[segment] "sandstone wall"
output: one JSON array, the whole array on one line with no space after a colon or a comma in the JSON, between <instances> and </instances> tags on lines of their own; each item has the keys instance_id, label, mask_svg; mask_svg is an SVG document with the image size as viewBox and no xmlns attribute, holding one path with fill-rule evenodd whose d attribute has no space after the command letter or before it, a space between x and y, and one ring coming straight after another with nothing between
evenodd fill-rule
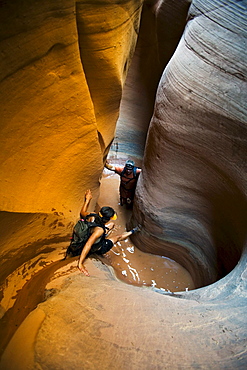
<instances>
[{"instance_id":1,"label":"sandstone wall","mask_svg":"<svg viewBox=\"0 0 247 370\"><path fill-rule=\"evenodd\" d=\"M135 53L132 60L124 88L120 108L120 115L117 123L116 140L121 157L130 156L138 160L139 165L143 157L147 132L153 112L157 87L164 69L175 50L182 35L185 26L188 10L191 2L188 0L163 0L159 1L153 0L146 0L143 5L141 19L140 28Z\"/></svg>"},{"instance_id":2,"label":"sandstone wall","mask_svg":"<svg viewBox=\"0 0 247 370\"><path fill-rule=\"evenodd\" d=\"M246 239L247 222L246 191L246 71L245 67L246 53L244 46L246 35L246 23L242 2L228 1L199 1L193 1L185 32L173 57L164 72L158 88L155 109L148 135L144 158L143 171L137 189L133 223L139 222L144 225L141 240L136 240L140 248L150 252L168 255L188 268L199 285L211 283L233 269L241 255Z\"/></svg>"},{"instance_id":3,"label":"sandstone wall","mask_svg":"<svg viewBox=\"0 0 247 370\"><path fill-rule=\"evenodd\" d=\"M1 121L0 142L1 148L0 161L1 169L0 210L27 212L48 212L55 209L66 213L71 210L77 214L86 188L90 187L97 193L103 165L103 158L114 135L123 85L137 38L142 1L106 1L95 2L67 0L49 1L1 2L0 23L1 76L0 81Z\"/></svg>"},{"instance_id":4,"label":"sandstone wall","mask_svg":"<svg viewBox=\"0 0 247 370\"><path fill-rule=\"evenodd\" d=\"M100 367L104 369L155 368L246 368L246 290L247 286L246 251L242 254L246 236L246 149L244 80L243 37L244 26L243 2L194 0L190 13L190 20L180 44L160 83L155 110L148 137L142 173L138 187L132 223L140 222L144 227L136 244L149 252L169 255L189 268L199 286L213 281L231 270L238 259L242 255L237 267L223 279L205 288L174 294L177 299L162 291L125 285L117 280L100 261L86 260L92 275L89 279L78 272L76 259L56 272L46 290L46 301L29 307L31 297L41 294L49 277L59 265L72 228L71 215L66 218L59 211L52 214L1 214L1 280L5 288L0 311L4 335L0 335L5 347L28 311L32 311L11 340L1 360L3 369L65 368ZM59 1L53 2L29 0L19 3L15 0L8 6L5 1L0 3L1 67L2 78L0 86L2 107L1 128L1 209L27 211L50 210L51 205L61 210L77 207L79 198L89 184L96 191L104 157L113 135L122 83L126 75L124 67L127 55L135 41L134 31L140 10L136 1L115 1L122 18L126 9L126 20L116 33L110 24L108 35L118 39L128 23L131 36L125 46L114 53L100 48L96 35L90 34L90 17L103 31L102 44L108 24L114 15L113 1L106 1L101 23L87 2ZM165 5L180 5L182 1L146 1L146 7L156 5L165 17L169 13ZM153 81L146 76L145 84L149 115L154 91L149 92L147 81ZM97 55L108 61L102 71ZM100 7L104 0L91 2ZM164 40L160 27L159 43ZM152 63L142 70L147 74ZM95 70L96 82L90 66ZM51 261L58 261L44 269ZM140 118L135 121L142 127ZM112 72L107 75L109 65Z\"/></svg>"}]
</instances>

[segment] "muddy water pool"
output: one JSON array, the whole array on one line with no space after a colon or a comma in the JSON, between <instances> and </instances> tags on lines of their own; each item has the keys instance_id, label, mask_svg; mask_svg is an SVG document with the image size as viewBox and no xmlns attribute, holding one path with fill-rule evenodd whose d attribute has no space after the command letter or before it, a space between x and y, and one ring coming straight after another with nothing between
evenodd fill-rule
<instances>
[{"instance_id":1,"label":"muddy water pool","mask_svg":"<svg viewBox=\"0 0 247 370\"><path fill-rule=\"evenodd\" d=\"M134 246L129 238L117 244L122 249L120 254L115 247L105 256L105 261L112 266L118 279L130 284L142 286L151 286L173 292L191 290L195 288L193 281L189 272L176 262L164 256L158 256L143 252ZM125 206L121 207L119 203L119 185L120 177L113 172L105 169L102 178L100 190L100 196L98 200L99 207L106 206L112 206L118 214L118 218L115 222L116 226L114 232L119 233L126 231L126 224L129 220L131 216L131 211L125 209Z\"/></svg>"}]
</instances>

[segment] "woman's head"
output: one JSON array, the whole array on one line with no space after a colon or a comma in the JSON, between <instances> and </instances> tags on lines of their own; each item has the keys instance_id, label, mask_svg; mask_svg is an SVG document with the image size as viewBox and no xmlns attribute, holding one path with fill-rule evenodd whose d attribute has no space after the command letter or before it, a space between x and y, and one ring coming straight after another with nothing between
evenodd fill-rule
<instances>
[{"instance_id":1,"label":"woman's head","mask_svg":"<svg viewBox=\"0 0 247 370\"><path fill-rule=\"evenodd\" d=\"M117 216L116 213L112 207L111 207L106 206L102 207L99 213L99 215L102 219L104 223L105 223L111 220L116 220Z\"/></svg>"}]
</instances>

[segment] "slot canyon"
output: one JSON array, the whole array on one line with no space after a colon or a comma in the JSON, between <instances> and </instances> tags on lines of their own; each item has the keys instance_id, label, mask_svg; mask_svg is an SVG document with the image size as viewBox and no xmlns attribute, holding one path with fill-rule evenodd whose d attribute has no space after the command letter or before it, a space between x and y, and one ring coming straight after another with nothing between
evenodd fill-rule
<instances>
[{"instance_id":1,"label":"slot canyon","mask_svg":"<svg viewBox=\"0 0 247 370\"><path fill-rule=\"evenodd\" d=\"M0 5L0 94L1 98L0 209L0 282L1 286L0 327L0 370L109 369L247 369L247 206L246 37L246 0L45 0L1 0ZM88 188L94 193L89 211L97 211L104 205L113 206L117 211L116 229L123 231L140 225L142 229L122 245L123 259L113 249L101 258L90 256L85 263L91 277L86 276L77 269L78 257L63 259ZM127 159L133 160L142 170L137 182L133 211L119 205L119 176L104 169L106 160L115 165L123 165ZM175 283L168 289L168 279Z\"/></svg>"}]
</instances>

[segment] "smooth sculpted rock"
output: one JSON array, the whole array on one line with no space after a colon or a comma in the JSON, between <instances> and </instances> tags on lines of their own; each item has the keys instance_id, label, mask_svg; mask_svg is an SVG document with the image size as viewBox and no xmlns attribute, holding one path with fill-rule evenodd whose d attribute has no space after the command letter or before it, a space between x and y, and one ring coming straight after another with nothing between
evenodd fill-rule
<instances>
[{"instance_id":1,"label":"smooth sculpted rock","mask_svg":"<svg viewBox=\"0 0 247 370\"><path fill-rule=\"evenodd\" d=\"M81 275L76 268L76 261L57 272L57 277L47 285L47 292L54 292L46 301L41 303L25 320L14 335L0 361L0 368L20 370L33 369L89 369L117 370L138 369L242 369L246 368L246 350L244 346L246 335L245 325L240 326L235 330L236 313L233 308L229 313L229 304L237 306L232 296L228 301L228 305L224 305L221 301L204 304L204 301L179 299L155 293L151 288L131 286L118 281L110 274L109 270L98 261L87 260L87 265L91 272L91 278ZM241 319L246 322L246 314Z\"/></svg>"},{"instance_id":2,"label":"smooth sculpted rock","mask_svg":"<svg viewBox=\"0 0 247 370\"><path fill-rule=\"evenodd\" d=\"M0 198L0 209L13 212L51 212L52 208L68 213L71 209L77 216L85 189L90 188L96 193L99 187L99 180L102 173L105 152L113 139L123 85L137 38L142 1L77 1L71 0L22 2L14 1L0 3L0 86L1 118L0 141L1 148L0 161L1 175Z\"/></svg>"},{"instance_id":3,"label":"smooth sculpted rock","mask_svg":"<svg viewBox=\"0 0 247 370\"><path fill-rule=\"evenodd\" d=\"M124 86L120 109L120 114L117 125L115 142L119 144L117 148L123 158L127 154L142 160L144 151L147 132L154 107L157 88L164 69L175 50L183 33L191 0L158 0L160 1L152 0L143 3L140 27L135 51ZM128 139L131 134L131 140Z\"/></svg>"},{"instance_id":4,"label":"smooth sculpted rock","mask_svg":"<svg viewBox=\"0 0 247 370\"><path fill-rule=\"evenodd\" d=\"M143 0L133 1L134 0L114 1L109 0L91 1L83 1L76 2L79 47L82 62L93 104L99 133L99 141L102 146L102 152L105 157L108 153L107 145L111 143L115 133L116 123L119 113L119 108L123 87L129 68L136 45L140 24L140 20Z\"/></svg>"},{"instance_id":5,"label":"smooth sculpted rock","mask_svg":"<svg viewBox=\"0 0 247 370\"><path fill-rule=\"evenodd\" d=\"M246 8L246 2L232 1L192 1L187 25L183 36L161 79L157 93L156 104L147 139L142 172L137 188L134 212L132 223L143 223L143 231L136 239L135 243L142 249L152 253L163 254L176 260L190 271L198 287L212 283L229 273L243 256L237 268L240 274L244 265L244 251L246 247L247 214L246 193L246 153L247 149L246 114L246 18L244 12Z\"/></svg>"}]
</instances>

